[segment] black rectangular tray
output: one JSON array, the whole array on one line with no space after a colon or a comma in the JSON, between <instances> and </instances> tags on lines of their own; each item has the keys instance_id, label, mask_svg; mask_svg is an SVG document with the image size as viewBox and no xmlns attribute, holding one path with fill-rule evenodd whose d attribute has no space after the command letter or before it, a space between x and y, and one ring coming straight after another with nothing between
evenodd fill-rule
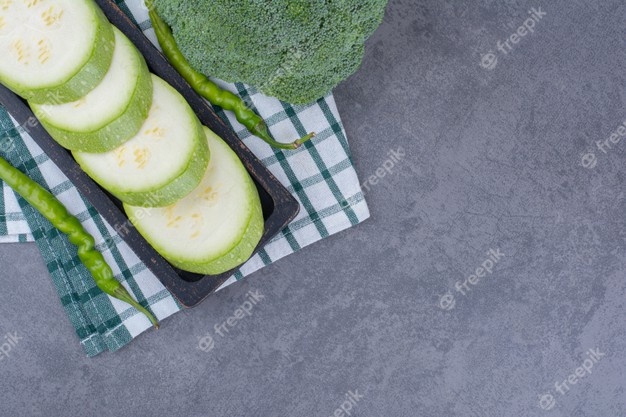
<instances>
[{"instance_id":1,"label":"black rectangular tray","mask_svg":"<svg viewBox=\"0 0 626 417\"><path fill-rule=\"evenodd\" d=\"M130 39L144 56L151 71L169 83L183 95L195 112L202 123L222 138L237 154L249 172L257 187L261 200L265 222L264 233L255 253L292 221L298 213L300 208L297 202L289 192L240 140L231 128L220 119L208 103L195 92L151 42L118 7L112 0L96 0L109 20ZM184 307L193 307L212 293L232 275L232 271L217 275L199 275L177 269L160 256L132 226L122 209L121 202L99 186L84 173L67 150L56 143L38 122L35 126L29 125L28 132L50 158L74 184L83 195L98 211L106 221L118 230L121 237ZM0 84L0 103L7 109L20 125L25 125L35 117L25 101Z\"/></svg>"}]
</instances>

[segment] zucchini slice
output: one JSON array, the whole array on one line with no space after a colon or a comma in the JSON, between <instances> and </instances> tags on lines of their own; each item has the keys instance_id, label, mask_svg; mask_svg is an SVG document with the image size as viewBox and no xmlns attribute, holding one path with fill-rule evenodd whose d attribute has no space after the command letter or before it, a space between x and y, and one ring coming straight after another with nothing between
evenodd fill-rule
<instances>
[{"instance_id":1,"label":"zucchini slice","mask_svg":"<svg viewBox=\"0 0 626 417\"><path fill-rule=\"evenodd\" d=\"M63 104L31 104L32 109L45 128L56 141L67 149L93 153L101 153L115 149L137 134L147 117L152 101L153 89L151 76L144 58L126 36L114 27L115 39L115 48L110 68L101 83L85 96L77 101Z\"/></svg>"},{"instance_id":2,"label":"zucchini slice","mask_svg":"<svg viewBox=\"0 0 626 417\"><path fill-rule=\"evenodd\" d=\"M165 81L152 74L153 92L152 104L148 117L141 127L138 134L114 150L104 153L73 152L74 157L85 172L103 187L124 202L137 206L158 207L170 205L194 190L202 178L210 158L210 153L200 121L183 97Z\"/></svg>"},{"instance_id":3,"label":"zucchini slice","mask_svg":"<svg viewBox=\"0 0 626 417\"><path fill-rule=\"evenodd\" d=\"M261 238L264 228L263 214L257 189L244 166L231 148L214 133L205 127L206 136L212 156L204 177L198 187L189 195L172 205L164 208L141 208L125 204L124 208L130 220L144 237L165 259L178 268L195 273L215 275L229 270L240 265L250 257Z\"/></svg>"},{"instance_id":4,"label":"zucchini slice","mask_svg":"<svg viewBox=\"0 0 626 417\"><path fill-rule=\"evenodd\" d=\"M63 103L77 100L97 86L104 77L111 63L114 47L114 36L112 27L98 6L91 0L1 0L0 6L0 82L24 98L37 103Z\"/></svg>"}]
</instances>

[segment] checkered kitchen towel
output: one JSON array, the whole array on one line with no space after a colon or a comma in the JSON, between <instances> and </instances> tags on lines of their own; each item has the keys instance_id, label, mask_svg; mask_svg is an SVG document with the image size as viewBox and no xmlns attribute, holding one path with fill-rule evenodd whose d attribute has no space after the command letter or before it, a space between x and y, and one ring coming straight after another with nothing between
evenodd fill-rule
<instances>
[{"instance_id":1,"label":"checkered kitchen towel","mask_svg":"<svg viewBox=\"0 0 626 417\"><path fill-rule=\"evenodd\" d=\"M223 286L228 285L277 260L321 239L357 224L370 216L351 160L347 141L332 94L309 106L291 106L260 94L253 88L240 84L221 84L252 103L267 122L274 137L287 141L311 131L317 132L317 137L298 150L284 152L271 148L259 139L253 137L229 113L219 112L220 116L230 123L239 136L301 203L301 211L298 217L263 249L236 272ZM127 305L103 294L95 285L90 275L78 259L75 247L21 198L17 198L10 188L3 184L0 200L0 242L35 241L39 247L65 309L87 354L94 356L106 350L116 351L151 326L146 318ZM0 106L0 153L21 170L53 192L96 238L97 244L119 279L143 305L148 305L160 320L177 312L182 308L160 282L146 267L26 133L16 125ZM118 1L119 6L133 18L156 45L156 40L141 0ZM112 238L116 245L106 245Z\"/></svg>"}]
</instances>

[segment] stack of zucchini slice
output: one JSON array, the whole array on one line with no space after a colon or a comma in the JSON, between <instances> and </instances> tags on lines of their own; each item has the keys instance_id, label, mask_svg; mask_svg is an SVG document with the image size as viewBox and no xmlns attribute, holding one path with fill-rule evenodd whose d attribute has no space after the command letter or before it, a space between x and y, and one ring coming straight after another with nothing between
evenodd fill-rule
<instances>
[{"instance_id":1,"label":"stack of zucchini slice","mask_svg":"<svg viewBox=\"0 0 626 417\"><path fill-rule=\"evenodd\" d=\"M202 125L184 98L169 84L150 72L143 57L127 37L109 23L93 0L0 0L0 82L27 100L44 127L59 144L71 151L83 170L104 188L121 200L131 221L160 254L178 268L202 274L218 274L234 268L247 260L260 240L264 227L260 201L256 187L236 154L218 136Z\"/></svg>"}]
</instances>

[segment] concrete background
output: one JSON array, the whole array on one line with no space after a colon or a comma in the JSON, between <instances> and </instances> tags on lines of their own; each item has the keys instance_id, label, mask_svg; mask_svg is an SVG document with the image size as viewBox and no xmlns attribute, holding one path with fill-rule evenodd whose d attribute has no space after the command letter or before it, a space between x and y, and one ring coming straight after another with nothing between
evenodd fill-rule
<instances>
[{"instance_id":1,"label":"concrete background","mask_svg":"<svg viewBox=\"0 0 626 417\"><path fill-rule=\"evenodd\" d=\"M392 172L367 192L373 218L362 225L328 239L271 266L216 295L195 309L177 314L158 332L149 332L118 353L85 359L34 244L0 245L0 335L16 331L21 339L8 357L0 361L0 416L332 416L352 390L359 398L350 412L352 416L468 417L573 416L604 417L626 416L626 288L625 167L626 142L601 144L626 121L625 36L626 6L622 0L558 0L533 2L521 0L391 0L384 24L369 42L365 61L358 73L336 89L336 96L351 142L355 164L364 180L383 164L389 151L402 147L406 156ZM258 290L266 298L208 353L198 349L198 340L235 312L250 290ZM541 7L534 30L504 43L528 17L529 9ZM490 248L503 254L487 275L466 281L489 257Z\"/></svg>"}]
</instances>

